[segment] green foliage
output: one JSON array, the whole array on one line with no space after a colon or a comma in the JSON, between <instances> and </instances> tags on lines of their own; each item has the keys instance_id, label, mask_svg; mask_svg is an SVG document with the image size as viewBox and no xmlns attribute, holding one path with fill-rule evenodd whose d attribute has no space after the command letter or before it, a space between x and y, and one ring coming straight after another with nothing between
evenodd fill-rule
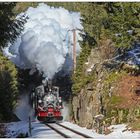
<instances>
[{"instance_id":1,"label":"green foliage","mask_svg":"<svg viewBox=\"0 0 140 140\"><path fill-rule=\"evenodd\" d=\"M38 2L17 2L15 7L14 7L13 11L16 15L22 12L24 12L30 7L36 7L38 4Z\"/></svg>"},{"instance_id":2,"label":"green foliage","mask_svg":"<svg viewBox=\"0 0 140 140\"><path fill-rule=\"evenodd\" d=\"M124 71L116 72L118 71L113 71L109 73L106 77L104 81L103 95L105 103L108 107L111 105L111 107L115 107L117 104L118 102L118 104L122 101L119 96L113 95L112 95L111 99L109 96L111 86L112 87L116 87L116 82L117 84L118 80L120 80L121 77L126 75L128 74ZM113 94L113 91L111 91L112 93Z\"/></svg>"},{"instance_id":3,"label":"green foliage","mask_svg":"<svg viewBox=\"0 0 140 140\"><path fill-rule=\"evenodd\" d=\"M19 35L23 29L23 26L26 20L25 20L24 16L20 18L16 19L15 20L15 15L13 11L14 6L15 8L16 3L10 2L1 2L0 5L0 22L1 20L0 27L0 47L5 47L8 43L9 42L13 43L15 40Z\"/></svg>"},{"instance_id":4,"label":"green foliage","mask_svg":"<svg viewBox=\"0 0 140 140\"><path fill-rule=\"evenodd\" d=\"M110 85L117 82L117 80L118 80L123 76L127 74L125 71L119 71L121 72L115 71L111 72L110 72L106 78L105 83L105 85Z\"/></svg>"},{"instance_id":5,"label":"green foliage","mask_svg":"<svg viewBox=\"0 0 140 140\"><path fill-rule=\"evenodd\" d=\"M136 113L136 111L140 111L140 109L138 108L133 108L132 110L129 108L108 108L107 113L104 119L106 123L110 124L110 126L113 118L115 119L115 122L112 124L116 123L114 124L124 123L128 123L128 124L131 128L136 130L140 130L139 123L140 114Z\"/></svg>"},{"instance_id":6,"label":"green foliage","mask_svg":"<svg viewBox=\"0 0 140 140\"><path fill-rule=\"evenodd\" d=\"M15 66L11 63L13 62L11 62L0 53L0 120L7 120L11 119L12 115L13 108L15 107L15 102L17 98L18 88L17 76L17 72Z\"/></svg>"},{"instance_id":7,"label":"green foliage","mask_svg":"<svg viewBox=\"0 0 140 140\"><path fill-rule=\"evenodd\" d=\"M110 104L112 105L116 105L120 104L123 100L122 97L113 95L110 99Z\"/></svg>"},{"instance_id":8,"label":"green foliage","mask_svg":"<svg viewBox=\"0 0 140 140\"><path fill-rule=\"evenodd\" d=\"M80 13L82 17L81 21L83 25L85 34L84 40L88 41L91 47L96 43L97 45L102 33L102 29L104 28L104 21L108 18L106 10L104 8L104 4L98 3L92 2L94 3L88 2L66 2L62 3L58 2L47 2L48 5L52 6L57 7L61 6L71 11L73 11L80 12Z\"/></svg>"},{"instance_id":9,"label":"green foliage","mask_svg":"<svg viewBox=\"0 0 140 140\"><path fill-rule=\"evenodd\" d=\"M14 65L7 58L3 56L1 52L0 53L0 121L3 120L7 121L11 119L13 114L13 112L12 112L14 108L16 103L18 90L17 71ZM7 46L8 42L13 43L15 40L20 34L23 29L23 26L26 21L26 18L23 16L17 19L16 18L15 19L16 15L13 10L16 5L16 3L12 2L1 2L0 5L0 22L1 20L0 29L0 51L3 49L1 48Z\"/></svg>"},{"instance_id":10,"label":"green foliage","mask_svg":"<svg viewBox=\"0 0 140 140\"><path fill-rule=\"evenodd\" d=\"M85 71L83 70L84 66L84 64L87 60L87 57L90 53L90 49L91 49L88 44L88 43L84 44L83 45L82 50L78 58L77 66L76 68L76 72L74 73L72 78L74 83L73 84L72 90L75 94L79 92L83 86L84 87L89 81L91 79L87 76L85 76Z\"/></svg>"},{"instance_id":11,"label":"green foliage","mask_svg":"<svg viewBox=\"0 0 140 140\"><path fill-rule=\"evenodd\" d=\"M117 47L121 48L121 50L123 50L131 47L134 40L137 40L140 32L137 30L140 29L140 25L139 27L140 21L140 3L128 3L130 2L122 3L118 2L116 3L106 3L105 8L107 9L108 17L108 21L110 24L111 25L107 28L110 30L110 36L113 40ZM129 33L129 31L131 32L132 30L132 33Z\"/></svg>"}]
</instances>

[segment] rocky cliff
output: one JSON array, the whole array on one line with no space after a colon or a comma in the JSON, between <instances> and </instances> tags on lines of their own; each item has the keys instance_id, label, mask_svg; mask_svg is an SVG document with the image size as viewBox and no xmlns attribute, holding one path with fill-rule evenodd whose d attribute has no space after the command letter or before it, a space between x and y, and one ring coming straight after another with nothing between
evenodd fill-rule
<instances>
[{"instance_id":1,"label":"rocky cliff","mask_svg":"<svg viewBox=\"0 0 140 140\"><path fill-rule=\"evenodd\" d=\"M108 51L108 53L104 53L102 47L98 48L92 49L91 53L88 58L88 61L84 64L83 68L85 71L85 75L90 76L92 80L88 82L83 86L78 94L74 94L72 101L72 116L74 121L81 126L89 128L97 127L99 122L101 126L107 126L113 124L123 123L127 123L132 126L136 129L140 128L139 126L136 126L136 122L139 120L140 114L140 84L139 67L125 63L125 61L119 61L119 63L116 61L112 61L111 57L111 51ZM110 45L110 42L108 41L107 45ZM106 56L102 55L104 54L109 54Z\"/></svg>"}]
</instances>

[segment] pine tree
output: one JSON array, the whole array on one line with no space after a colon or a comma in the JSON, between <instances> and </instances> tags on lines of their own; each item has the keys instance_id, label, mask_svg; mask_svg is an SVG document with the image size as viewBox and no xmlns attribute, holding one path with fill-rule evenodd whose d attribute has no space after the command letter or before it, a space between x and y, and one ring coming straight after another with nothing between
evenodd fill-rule
<instances>
[{"instance_id":1,"label":"pine tree","mask_svg":"<svg viewBox=\"0 0 140 140\"><path fill-rule=\"evenodd\" d=\"M17 71L14 65L0 52L0 121L5 120L7 121L10 120L13 114L12 112L15 106L17 98L18 88ZM4 2L5 3L0 3L0 51L3 49L1 48L7 46L8 42L13 43L15 40L20 34L23 29L23 25L26 21L26 17L25 19L23 15L23 17L16 19L13 10L14 6L15 8L16 3L12 3Z\"/></svg>"},{"instance_id":2,"label":"pine tree","mask_svg":"<svg viewBox=\"0 0 140 140\"><path fill-rule=\"evenodd\" d=\"M140 22L139 11L140 13L140 4L138 3L121 3L117 2L119 3L108 3L107 2L106 7L108 14L108 19L110 24L109 28L110 32L110 36L113 40L117 47L122 48L120 49L124 50L131 47L133 42L137 39L139 33L138 28L140 28L139 26Z\"/></svg>"},{"instance_id":3,"label":"pine tree","mask_svg":"<svg viewBox=\"0 0 140 140\"><path fill-rule=\"evenodd\" d=\"M13 8L15 7L16 3L10 2L4 2L0 3L0 48L4 47L9 43L7 42L13 43L15 40L19 35L23 29L23 26L26 20L27 19L23 16L17 19L15 17L15 13L14 15Z\"/></svg>"},{"instance_id":4,"label":"pine tree","mask_svg":"<svg viewBox=\"0 0 140 140\"><path fill-rule=\"evenodd\" d=\"M0 53L0 121L3 120L10 120L11 118L13 113L12 112L15 106L17 98L18 89L17 72L17 71L14 65L6 58L1 54L3 53Z\"/></svg>"}]
</instances>

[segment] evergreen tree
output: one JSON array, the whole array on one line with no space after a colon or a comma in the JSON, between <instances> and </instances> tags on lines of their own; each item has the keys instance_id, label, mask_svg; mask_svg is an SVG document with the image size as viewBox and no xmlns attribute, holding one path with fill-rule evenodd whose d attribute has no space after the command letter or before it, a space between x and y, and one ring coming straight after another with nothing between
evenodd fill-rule
<instances>
[{"instance_id":1,"label":"evergreen tree","mask_svg":"<svg viewBox=\"0 0 140 140\"><path fill-rule=\"evenodd\" d=\"M3 53L0 53L0 121L3 120L10 120L12 116L13 112L12 114L13 109L15 106L17 98L18 88L17 75L17 71L14 65L6 58L1 54Z\"/></svg>"},{"instance_id":2,"label":"evergreen tree","mask_svg":"<svg viewBox=\"0 0 140 140\"><path fill-rule=\"evenodd\" d=\"M13 43L15 40L19 35L23 29L23 24L24 24L26 20L27 19L23 16L17 19L15 17L15 13L14 15L13 8L15 7L16 3L10 2L3 2L1 3L0 4L0 47L1 47L0 49L2 49L2 47L5 47L8 43L9 42Z\"/></svg>"},{"instance_id":3,"label":"evergreen tree","mask_svg":"<svg viewBox=\"0 0 140 140\"><path fill-rule=\"evenodd\" d=\"M117 47L122 48L120 49L124 50L127 48L131 47L133 42L138 39L137 37L139 36L140 30L140 15L139 17L140 9L140 3L121 3L117 2L119 3L106 3L105 9L106 7L108 15L108 20L110 24L109 28L110 32L110 38L112 38Z\"/></svg>"},{"instance_id":4,"label":"evergreen tree","mask_svg":"<svg viewBox=\"0 0 140 140\"><path fill-rule=\"evenodd\" d=\"M15 106L17 98L18 88L17 71L14 65L0 52L0 121L5 120L10 120L13 114L12 112ZM2 47L3 47L7 46L8 42L13 43L15 40L19 35L23 29L23 24L25 23L26 19L24 16L17 19L15 17L15 13L14 15L13 8L15 7L16 3L12 3L4 2L5 3L0 3L0 51L2 51Z\"/></svg>"}]
</instances>

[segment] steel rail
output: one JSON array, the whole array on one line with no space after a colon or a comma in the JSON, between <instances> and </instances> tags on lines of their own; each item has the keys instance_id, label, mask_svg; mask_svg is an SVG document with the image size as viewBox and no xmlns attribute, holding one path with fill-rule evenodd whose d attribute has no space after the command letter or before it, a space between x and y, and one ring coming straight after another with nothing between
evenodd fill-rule
<instances>
[{"instance_id":1,"label":"steel rail","mask_svg":"<svg viewBox=\"0 0 140 140\"><path fill-rule=\"evenodd\" d=\"M48 124L44 124L49 127L53 130L57 132L59 134L65 138L71 138L71 137L63 133L55 128Z\"/></svg>"},{"instance_id":2,"label":"steel rail","mask_svg":"<svg viewBox=\"0 0 140 140\"><path fill-rule=\"evenodd\" d=\"M79 135L84 137L85 138L94 138L90 136L89 136L78 131L72 129L61 124L57 123L56 124L60 126L73 132Z\"/></svg>"}]
</instances>

